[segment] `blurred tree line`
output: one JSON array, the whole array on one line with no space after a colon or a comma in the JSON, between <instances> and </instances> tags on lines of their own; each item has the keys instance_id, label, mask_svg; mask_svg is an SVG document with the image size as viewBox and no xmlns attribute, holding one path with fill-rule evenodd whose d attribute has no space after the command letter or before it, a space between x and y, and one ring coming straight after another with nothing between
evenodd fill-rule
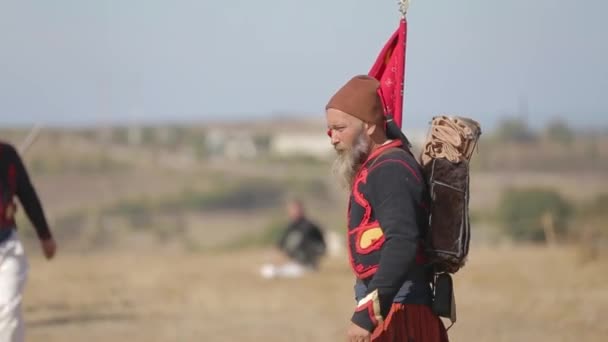
<instances>
[{"instance_id":1,"label":"blurred tree line","mask_svg":"<svg viewBox=\"0 0 608 342\"><path fill-rule=\"evenodd\" d=\"M504 235L517 242L546 243L550 244L563 243L578 243L588 254L595 255L599 250L608 248L608 193L604 193L585 201L576 203L565 199L560 193L553 189L547 188L534 188L509 188L502 193L499 203L494 215L486 215L484 219L493 221L497 224ZM473 215L473 220L480 220L479 216Z\"/></svg>"},{"instance_id":2,"label":"blurred tree line","mask_svg":"<svg viewBox=\"0 0 608 342\"><path fill-rule=\"evenodd\" d=\"M543 139L564 145L568 145L574 141L577 133L573 130L565 120L558 118L551 119L540 131L535 131L530 128L525 119L514 117L503 119L498 126L494 134L496 139L501 142L506 142L525 143L536 142Z\"/></svg>"},{"instance_id":3,"label":"blurred tree line","mask_svg":"<svg viewBox=\"0 0 608 342\"><path fill-rule=\"evenodd\" d=\"M526 170L535 171L563 171L608 170L608 131L597 129L591 129L583 130L574 128L563 119L555 118L539 129L533 129L523 117L509 117L503 119L493 131L487 134L483 134L478 145L478 152L472 160L472 166L474 170L495 171Z\"/></svg>"}]
</instances>

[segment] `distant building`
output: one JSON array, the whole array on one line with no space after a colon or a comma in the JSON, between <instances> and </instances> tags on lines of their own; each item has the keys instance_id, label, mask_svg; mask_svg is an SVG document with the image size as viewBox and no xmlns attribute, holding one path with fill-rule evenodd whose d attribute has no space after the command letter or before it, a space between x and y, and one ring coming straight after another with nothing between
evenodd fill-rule
<instances>
[{"instance_id":1,"label":"distant building","mask_svg":"<svg viewBox=\"0 0 608 342\"><path fill-rule=\"evenodd\" d=\"M235 160L246 159L252 159L258 156L259 152L252 136L247 132L229 133L223 130L217 129L213 129L207 132L205 144L208 153L211 158L215 158Z\"/></svg>"},{"instance_id":2,"label":"distant building","mask_svg":"<svg viewBox=\"0 0 608 342\"><path fill-rule=\"evenodd\" d=\"M307 156L322 159L327 159L334 153L333 148L327 135L315 133L280 133L272 136L270 144L270 153L277 156L287 157L288 156Z\"/></svg>"}]
</instances>

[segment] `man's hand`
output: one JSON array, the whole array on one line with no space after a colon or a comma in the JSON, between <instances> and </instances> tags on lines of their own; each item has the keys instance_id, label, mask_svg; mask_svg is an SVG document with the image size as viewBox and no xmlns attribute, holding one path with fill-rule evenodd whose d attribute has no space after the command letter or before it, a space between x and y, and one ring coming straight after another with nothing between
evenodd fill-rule
<instances>
[{"instance_id":1,"label":"man's hand","mask_svg":"<svg viewBox=\"0 0 608 342\"><path fill-rule=\"evenodd\" d=\"M347 342L370 342L371 340L371 333L364 329L353 323L351 323L347 333Z\"/></svg>"},{"instance_id":2,"label":"man's hand","mask_svg":"<svg viewBox=\"0 0 608 342\"><path fill-rule=\"evenodd\" d=\"M53 238L48 238L50 239L43 240L41 241L41 245L43 252L44 256L49 260L53 258L56 252L56 248L57 248L56 244Z\"/></svg>"}]
</instances>

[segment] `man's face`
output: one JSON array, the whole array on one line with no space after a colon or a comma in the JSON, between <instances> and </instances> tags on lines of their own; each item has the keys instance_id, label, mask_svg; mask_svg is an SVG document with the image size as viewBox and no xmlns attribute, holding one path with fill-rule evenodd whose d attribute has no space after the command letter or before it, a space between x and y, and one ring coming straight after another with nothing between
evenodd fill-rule
<instances>
[{"instance_id":1,"label":"man's face","mask_svg":"<svg viewBox=\"0 0 608 342\"><path fill-rule=\"evenodd\" d=\"M348 189L352 184L353 179L359 167L369 152L371 144L370 139L365 130L366 126L362 121L355 117L336 109L330 108L326 113L327 125L332 144L337 152L337 157L332 168L334 174L344 188Z\"/></svg>"},{"instance_id":2,"label":"man's face","mask_svg":"<svg viewBox=\"0 0 608 342\"><path fill-rule=\"evenodd\" d=\"M328 131L332 144L338 153L351 149L354 145L358 137L364 132L363 130L364 126L361 120L337 109L330 108L326 112L326 116Z\"/></svg>"}]
</instances>

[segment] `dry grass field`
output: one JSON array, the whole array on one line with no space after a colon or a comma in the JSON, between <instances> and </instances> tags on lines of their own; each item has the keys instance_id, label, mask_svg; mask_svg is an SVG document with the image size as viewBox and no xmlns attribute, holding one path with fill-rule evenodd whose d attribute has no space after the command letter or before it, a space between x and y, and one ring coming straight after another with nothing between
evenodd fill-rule
<instances>
[{"instance_id":1,"label":"dry grass field","mask_svg":"<svg viewBox=\"0 0 608 342\"><path fill-rule=\"evenodd\" d=\"M345 257L326 260L322 271L298 280L263 280L256 275L257 268L265 259L265 252L257 249L218 254L150 251L134 251L129 252L77 255L61 255L50 264L42 260L38 252L30 250L31 273L26 291L25 308L28 342L111 341L343 341L343 333L353 308L352 279ZM452 341L605 341L608 331L605 314L608 310L608 261L605 257L592 263L580 264L576 249L565 247L506 247L478 248L471 251L469 264L455 278L457 290L458 322L448 331Z\"/></svg>"},{"instance_id":2,"label":"dry grass field","mask_svg":"<svg viewBox=\"0 0 608 342\"><path fill-rule=\"evenodd\" d=\"M30 257L30 273L24 300L28 342L167 341L264 341L269 342L342 341L354 307L353 280L345 255L326 260L320 272L297 280L263 280L257 272L269 255L255 239L264 236L284 215L279 201L289 193L303 194L311 217L324 228L342 233L347 196L330 186L329 164L306 159L249 161L193 159L189 153L123 144L100 145L75 133L59 132L43 134L25 157L60 247L57 259L49 263L41 259L31 228L22 226L21 233ZM506 245L500 232L484 223L474 225L469 265L455 276L458 322L448 331L452 341L606 341L608 334L608 254L583 264L579 247ZM480 169L472 171L471 210L492 217L504 190L512 186L553 188L576 206L608 191L606 170L600 165L573 171L551 168ZM277 189L269 194L265 206L246 208L250 202L260 201L259 191L266 186ZM235 194L249 198L245 203L225 201ZM7 135L10 141L21 142L22 135ZM203 206L217 200L225 207ZM586 228L573 223L573 234ZM603 215L592 221L603 227ZM251 189L241 194L235 191L243 187ZM22 209L19 218L26 224Z\"/></svg>"}]
</instances>

